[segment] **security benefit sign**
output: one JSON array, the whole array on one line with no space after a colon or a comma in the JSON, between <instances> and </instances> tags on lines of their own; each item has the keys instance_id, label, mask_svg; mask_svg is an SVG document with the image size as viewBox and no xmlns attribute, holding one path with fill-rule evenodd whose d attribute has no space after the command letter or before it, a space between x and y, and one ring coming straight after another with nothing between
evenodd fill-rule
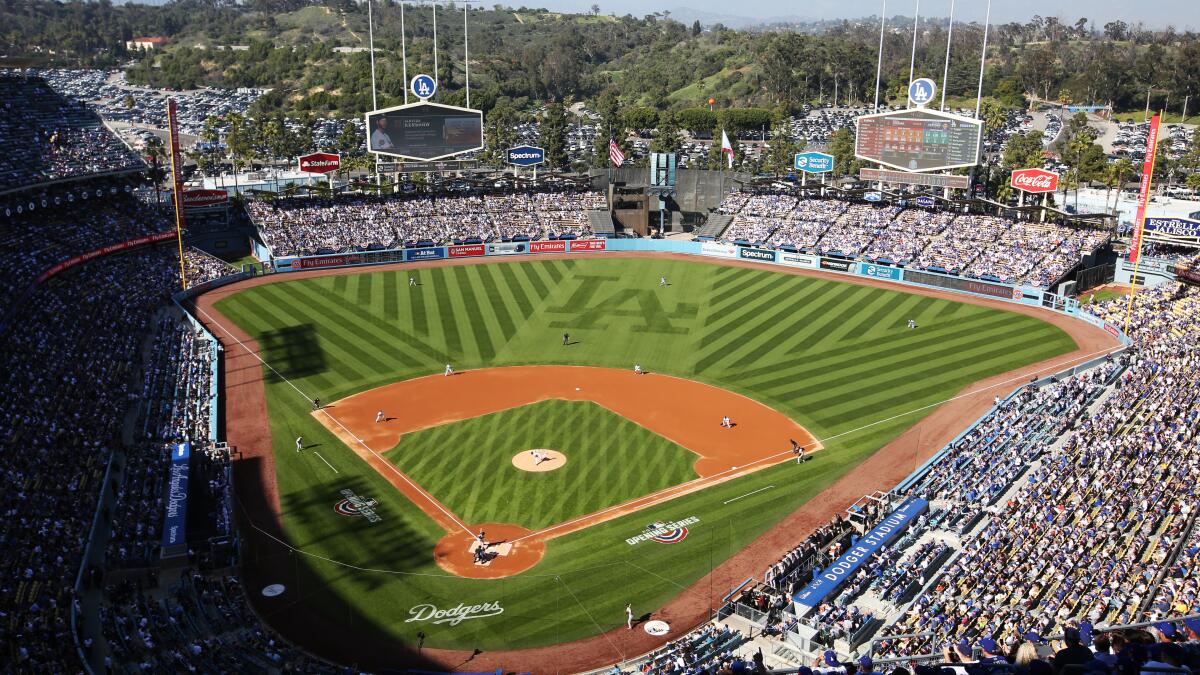
<instances>
[{"instance_id":1,"label":"security benefit sign","mask_svg":"<svg viewBox=\"0 0 1200 675\"><path fill-rule=\"evenodd\" d=\"M928 509L928 502L924 499L911 497L853 545L830 566L817 574L811 583L793 596L797 613L801 615L818 604L839 586L852 576L873 555L891 542L914 521Z\"/></svg>"}]
</instances>

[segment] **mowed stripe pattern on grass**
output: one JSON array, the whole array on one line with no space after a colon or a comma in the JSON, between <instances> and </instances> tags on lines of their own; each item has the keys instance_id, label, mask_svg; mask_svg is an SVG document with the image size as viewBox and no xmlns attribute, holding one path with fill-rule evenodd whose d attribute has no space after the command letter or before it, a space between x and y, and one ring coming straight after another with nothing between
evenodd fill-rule
<instances>
[{"instance_id":1,"label":"mowed stripe pattern on grass","mask_svg":"<svg viewBox=\"0 0 1200 675\"><path fill-rule=\"evenodd\" d=\"M505 522L535 530L642 496L696 478L692 467L697 455L591 402L551 400L407 434L386 457L468 523ZM567 455L562 469L540 473L525 472L512 466L512 456L536 448Z\"/></svg>"},{"instance_id":2,"label":"mowed stripe pattern on grass","mask_svg":"<svg viewBox=\"0 0 1200 675\"><path fill-rule=\"evenodd\" d=\"M356 630L371 626L398 642L414 639L408 609L423 601L447 608L461 602L500 601L506 613L494 619L452 626L423 624L428 646L492 649L544 645L590 635L621 624L626 601L648 612L668 599L918 421L927 410L891 418L953 396L971 382L1074 349L1069 336L1032 317L887 289L696 261L596 257L572 260L520 259L456 269L450 266L299 279L251 288L218 302L218 309L257 339L266 359L307 396L329 401L400 379L438 373L448 361L458 369L538 363L595 365L626 369L636 363L653 372L693 378L750 396L785 413L821 437L838 436L804 465L781 464L552 541L543 563L528 573L496 582L441 577L430 553L443 531L311 417L309 402L268 373L267 394L281 500L289 540L308 552L364 567L420 574L367 574L290 555L280 566L304 577L288 586L307 589L321 611L353 617ZM671 546L625 542L655 520L674 520L699 517L687 540ZM337 515L333 509L345 489L378 500L379 524ZM466 448L459 462L430 455L430 472L451 474L474 465ZM340 471L336 475L311 452L294 453L293 440L300 434ZM484 494L463 509L497 509ZM556 509L558 495L549 490L541 508ZM726 505L725 501L767 486L775 486ZM636 460L608 470L638 469ZM659 289L659 276L668 276L671 286ZM921 324L915 331L904 327L908 318ZM571 333L571 346L561 345L563 332Z\"/></svg>"}]
</instances>

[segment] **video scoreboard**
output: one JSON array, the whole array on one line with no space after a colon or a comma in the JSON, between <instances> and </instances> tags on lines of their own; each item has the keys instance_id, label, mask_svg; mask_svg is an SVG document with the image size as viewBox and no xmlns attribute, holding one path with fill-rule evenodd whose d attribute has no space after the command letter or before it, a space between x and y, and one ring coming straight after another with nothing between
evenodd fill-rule
<instances>
[{"instance_id":1,"label":"video scoreboard","mask_svg":"<svg viewBox=\"0 0 1200 675\"><path fill-rule=\"evenodd\" d=\"M978 163L981 144L982 122L973 119L937 111L912 109L864 116L857 118L856 157L904 171L917 172L935 171L974 165Z\"/></svg>"}]
</instances>

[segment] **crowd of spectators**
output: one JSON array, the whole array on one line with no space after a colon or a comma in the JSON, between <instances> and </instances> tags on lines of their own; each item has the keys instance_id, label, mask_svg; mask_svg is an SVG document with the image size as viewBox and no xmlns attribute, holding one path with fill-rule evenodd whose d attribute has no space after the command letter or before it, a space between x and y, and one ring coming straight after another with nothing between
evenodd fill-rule
<instances>
[{"instance_id":1,"label":"crowd of spectators","mask_svg":"<svg viewBox=\"0 0 1200 675\"><path fill-rule=\"evenodd\" d=\"M4 140L5 152L0 157L0 191L25 187L51 181L114 172L144 169L144 162L102 126L99 118L81 102L61 97L41 78L3 71L0 75L0 98L4 111L0 118L0 139Z\"/></svg>"},{"instance_id":2,"label":"crowd of spectators","mask_svg":"<svg viewBox=\"0 0 1200 675\"><path fill-rule=\"evenodd\" d=\"M111 584L105 589L106 603L100 613L109 652L106 662L115 672L283 672L334 673L342 671L309 656L288 644L263 627L248 606L238 577L227 573L187 569L162 590L154 576Z\"/></svg>"},{"instance_id":3,"label":"crowd of spectators","mask_svg":"<svg viewBox=\"0 0 1200 675\"><path fill-rule=\"evenodd\" d=\"M735 651L748 640L741 632L715 622L703 626L680 638L668 642L661 648L646 656L637 671L645 675L712 675L720 671L743 672L753 668L752 664L735 655Z\"/></svg>"},{"instance_id":4,"label":"crowd of spectators","mask_svg":"<svg viewBox=\"0 0 1200 675\"><path fill-rule=\"evenodd\" d=\"M170 221L151 207L145 206L122 192L86 201L77 201L78 208L65 203L61 208L41 209L0 222L0 265L5 271L0 276L0 318L5 317L15 304L43 272L60 262L102 247L170 229Z\"/></svg>"},{"instance_id":5,"label":"crowd of spectators","mask_svg":"<svg viewBox=\"0 0 1200 675\"><path fill-rule=\"evenodd\" d=\"M717 212L734 215L731 224L719 237L724 241L797 249L817 253L900 265L1008 283L1047 287L1109 238L1105 231L1045 223L1014 222L997 217L847 202L825 199L800 199L778 194L729 193L718 207Z\"/></svg>"},{"instance_id":6,"label":"crowd of spectators","mask_svg":"<svg viewBox=\"0 0 1200 675\"><path fill-rule=\"evenodd\" d=\"M239 271L230 264L205 252L195 248L191 247L184 250L184 258L188 288L200 285L209 281L233 274Z\"/></svg>"},{"instance_id":7,"label":"crowd of spectators","mask_svg":"<svg viewBox=\"0 0 1200 675\"><path fill-rule=\"evenodd\" d=\"M1200 421L1200 359L1194 347L1200 337L1200 296L1195 288L1172 283L1144 292L1132 323L1133 347L1127 365L1105 396L1091 404L1095 387L1122 370L1119 362L1067 387L1066 400L1050 403L1061 411L1053 424L1069 426L1060 444L1045 435L1024 459L1029 472L1012 496L994 507L992 517L964 543L962 553L889 631L889 635L916 634L920 637L886 640L878 646L884 655L936 654L944 643L985 638L1016 646L1026 634L1053 635L1078 625L1120 625L1143 621L1159 621L1196 611L1197 572L1186 563L1196 556L1194 518L1200 482L1200 443L1196 434ZM963 487L948 486L944 479L925 488L933 494L986 507L998 495L995 489L974 490L972 477L982 472L968 468L954 477ZM1126 305L1111 301L1090 306L1101 318L1118 321ZM952 461L980 467L1004 466L994 455L960 456ZM1019 439L1032 431L1019 423L1014 430ZM1031 418L1056 416L1052 410L1039 410Z\"/></svg>"},{"instance_id":8,"label":"crowd of spectators","mask_svg":"<svg viewBox=\"0 0 1200 675\"><path fill-rule=\"evenodd\" d=\"M586 237L591 234L586 211L606 208L604 195L594 192L535 192L518 194L492 194L428 197L354 197L329 200L304 198L276 202L250 201L247 208L265 243L275 255L326 253L368 249L386 249L423 244L502 241L521 239Z\"/></svg>"}]
</instances>

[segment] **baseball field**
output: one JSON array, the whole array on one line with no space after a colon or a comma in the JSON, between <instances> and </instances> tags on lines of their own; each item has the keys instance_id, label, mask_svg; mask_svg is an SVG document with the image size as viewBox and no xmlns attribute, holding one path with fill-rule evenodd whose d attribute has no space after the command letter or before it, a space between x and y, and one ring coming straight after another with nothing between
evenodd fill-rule
<instances>
[{"instance_id":1,"label":"baseball field","mask_svg":"<svg viewBox=\"0 0 1200 675\"><path fill-rule=\"evenodd\" d=\"M221 293L207 322L226 322L263 361L235 359L226 340L227 365L263 379L279 525L259 524L283 545L254 549L246 561L252 579L283 584L286 591L255 606L290 637L307 625L312 649L345 661L386 659L416 646L443 665L458 650L491 652L543 647L624 629L626 603L641 617L692 620L659 608L690 593L705 607L713 595L693 584L970 384L1078 349L1062 329L1031 315L898 290L741 266L649 257L578 257L408 268L283 279ZM507 552L485 565L472 564L469 547L481 526L489 544ZM798 438L809 453L803 465L792 461L790 441ZM932 450L914 442L908 471ZM530 449L552 459L530 471ZM744 579L710 577L710 583L732 587ZM980 395L1006 394L1017 382ZM629 656L612 641L612 657Z\"/></svg>"}]
</instances>

